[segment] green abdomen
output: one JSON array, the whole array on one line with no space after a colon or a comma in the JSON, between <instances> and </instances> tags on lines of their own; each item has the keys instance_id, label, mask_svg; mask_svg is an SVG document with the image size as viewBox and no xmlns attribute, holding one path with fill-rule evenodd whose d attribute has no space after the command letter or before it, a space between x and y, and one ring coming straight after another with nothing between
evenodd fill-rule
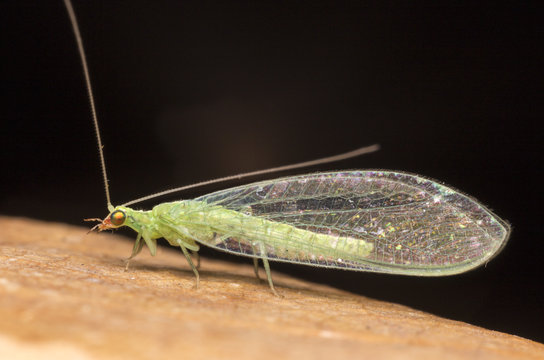
<instances>
[{"instance_id":1,"label":"green abdomen","mask_svg":"<svg viewBox=\"0 0 544 360\"><path fill-rule=\"evenodd\" d=\"M354 261L360 260L369 255L373 248L372 244L358 239L320 233L279 222L272 221L262 217L253 216L250 212L246 213L230 210L220 206L209 205L203 202L195 201L183 201L179 202L162 204L156 207L154 211L167 212L170 219L178 226L185 228L192 236L194 240L204 245L228 252L249 256L265 257L272 260L280 260L305 263L337 262L342 259Z\"/></svg>"}]
</instances>

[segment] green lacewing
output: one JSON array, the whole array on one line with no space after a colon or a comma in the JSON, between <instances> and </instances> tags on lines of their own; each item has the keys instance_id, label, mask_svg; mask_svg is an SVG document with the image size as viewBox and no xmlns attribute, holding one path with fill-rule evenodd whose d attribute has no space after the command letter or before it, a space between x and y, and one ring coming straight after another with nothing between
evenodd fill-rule
<instances>
[{"instance_id":1,"label":"green lacewing","mask_svg":"<svg viewBox=\"0 0 544 360\"><path fill-rule=\"evenodd\" d=\"M363 148L351 153L305 163L218 179L174 189L144 197L116 207L111 205L101 141L85 56L76 18L70 0L64 0L71 20L83 66L101 158L109 215L95 226L99 231L127 226L138 232L130 259L138 254L146 244L152 255L156 254L156 240L163 237L173 246L180 247L195 275L198 287L199 273L192 259L202 245L230 253L253 258L256 272L258 258L263 262L270 288L277 295L271 277L269 261L280 261L313 266L348 270L423 276L440 276L456 274L470 270L487 262L500 252L506 243L510 233L510 225L472 198L442 183L417 175L399 171L369 170L325 172L286 177L253 183L219 191L193 199L162 203L147 211L131 209L128 205L165 194L220 181L333 161L374 151L376 147Z\"/></svg>"}]
</instances>

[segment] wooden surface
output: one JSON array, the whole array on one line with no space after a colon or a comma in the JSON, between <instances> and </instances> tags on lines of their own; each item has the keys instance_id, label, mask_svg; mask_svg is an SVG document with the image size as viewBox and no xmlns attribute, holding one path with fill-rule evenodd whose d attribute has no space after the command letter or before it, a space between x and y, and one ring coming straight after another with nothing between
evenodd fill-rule
<instances>
[{"instance_id":1,"label":"wooden surface","mask_svg":"<svg viewBox=\"0 0 544 360\"><path fill-rule=\"evenodd\" d=\"M203 258L201 265L201 288L194 290L194 278L180 251L159 249L158 255L152 258L145 249L132 263L129 271L125 271L123 259L130 255L132 243L112 234L85 234L88 229L66 225L18 218L0 217L0 359L62 359L169 358L206 359L225 358L248 359L338 359L544 359L544 345L518 337L444 319L400 305L382 302L290 278L273 272L277 289L283 297L279 298L272 295L266 283L255 279L251 265L235 265Z\"/></svg>"}]
</instances>

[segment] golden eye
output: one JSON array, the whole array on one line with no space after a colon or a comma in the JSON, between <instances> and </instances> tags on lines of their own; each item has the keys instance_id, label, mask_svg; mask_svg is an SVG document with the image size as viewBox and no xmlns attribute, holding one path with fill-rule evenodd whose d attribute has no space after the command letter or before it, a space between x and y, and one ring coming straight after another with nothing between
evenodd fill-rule
<instances>
[{"instance_id":1,"label":"golden eye","mask_svg":"<svg viewBox=\"0 0 544 360\"><path fill-rule=\"evenodd\" d=\"M122 226L126 219L126 215L123 211L119 210L116 210L110 215L111 223L116 226Z\"/></svg>"}]
</instances>

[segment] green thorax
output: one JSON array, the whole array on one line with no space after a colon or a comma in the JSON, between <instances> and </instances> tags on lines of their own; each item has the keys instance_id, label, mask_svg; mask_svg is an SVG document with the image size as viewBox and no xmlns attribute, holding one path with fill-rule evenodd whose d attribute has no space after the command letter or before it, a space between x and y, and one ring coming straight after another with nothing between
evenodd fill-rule
<instances>
[{"instance_id":1,"label":"green thorax","mask_svg":"<svg viewBox=\"0 0 544 360\"><path fill-rule=\"evenodd\" d=\"M116 207L115 210L120 210L125 212L126 216L126 220L123 226L128 226L138 233L144 235L152 239L157 239L163 237L171 243L184 235L172 228L172 225L182 226L186 223L190 228L190 224L199 223L204 213L210 210L210 206L203 202L188 200L158 204L151 210L137 210L123 206Z\"/></svg>"}]
</instances>

